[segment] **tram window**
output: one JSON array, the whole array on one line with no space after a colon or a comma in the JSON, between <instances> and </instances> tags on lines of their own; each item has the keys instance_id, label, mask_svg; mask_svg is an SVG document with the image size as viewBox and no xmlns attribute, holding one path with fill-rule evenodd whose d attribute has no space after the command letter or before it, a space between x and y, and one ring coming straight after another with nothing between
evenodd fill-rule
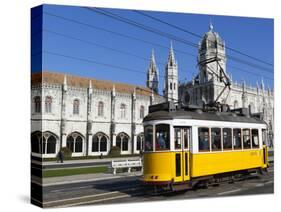
<instances>
[{"instance_id":1,"label":"tram window","mask_svg":"<svg viewBox=\"0 0 281 212\"><path fill-rule=\"evenodd\" d=\"M230 150L228 149L232 149L232 134L231 136L232 132L230 131L233 131L229 128L224 128L223 131L223 149Z\"/></svg>"},{"instance_id":2,"label":"tram window","mask_svg":"<svg viewBox=\"0 0 281 212\"><path fill-rule=\"evenodd\" d=\"M155 149L158 150L169 150L170 148L170 140L169 125L165 124L158 124L160 125L156 125L156 141L155 145L156 145Z\"/></svg>"},{"instance_id":3,"label":"tram window","mask_svg":"<svg viewBox=\"0 0 281 212\"><path fill-rule=\"evenodd\" d=\"M264 129L262 129L262 141L263 145L267 145L266 138L266 130Z\"/></svg>"},{"instance_id":4,"label":"tram window","mask_svg":"<svg viewBox=\"0 0 281 212\"><path fill-rule=\"evenodd\" d=\"M212 151L221 151L222 147L221 146L221 129L219 128L212 128L211 131L211 139Z\"/></svg>"},{"instance_id":5,"label":"tram window","mask_svg":"<svg viewBox=\"0 0 281 212\"><path fill-rule=\"evenodd\" d=\"M175 149L181 149L181 129L179 128L174 128L174 141Z\"/></svg>"},{"instance_id":6,"label":"tram window","mask_svg":"<svg viewBox=\"0 0 281 212\"><path fill-rule=\"evenodd\" d=\"M251 130L252 132L252 147L255 148L259 148L259 142L258 129L253 129Z\"/></svg>"},{"instance_id":7,"label":"tram window","mask_svg":"<svg viewBox=\"0 0 281 212\"><path fill-rule=\"evenodd\" d=\"M144 129L144 135L145 143L144 141L145 145L144 150L147 151L152 151L153 149L153 128L150 124L149 126L145 126Z\"/></svg>"},{"instance_id":8,"label":"tram window","mask_svg":"<svg viewBox=\"0 0 281 212\"><path fill-rule=\"evenodd\" d=\"M209 128L198 128L198 135L199 147L199 151L208 151L210 150L209 139Z\"/></svg>"},{"instance_id":9,"label":"tram window","mask_svg":"<svg viewBox=\"0 0 281 212\"><path fill-rule=\"evenodd\" d=\"M234 149L240 149L242 148L241 135L241 129L233 129L233 141Z\"/></svg>"},{"instance_id":10,"label":"tram window","mask_svg":"<svg viewBox=\"0 0 281 212\"><path fill-rule=\"evenodd\" d=\"M183 129L184 144L184 148L187 149L188 149L188 144L189 142L191 129L190 128L188 129L184 128L186 129Z\"/></svg>"},{"instance_id":11,"label":"tram window","mask_svg":"<svg viewBox=\"0 0 281 212\"><path fill-rule=\"evenodd\" d=\"M251 148L250 132L250 130L248 129L243 129L243 145L244 149L248 149Z\"/></svg>"}]
</instances>

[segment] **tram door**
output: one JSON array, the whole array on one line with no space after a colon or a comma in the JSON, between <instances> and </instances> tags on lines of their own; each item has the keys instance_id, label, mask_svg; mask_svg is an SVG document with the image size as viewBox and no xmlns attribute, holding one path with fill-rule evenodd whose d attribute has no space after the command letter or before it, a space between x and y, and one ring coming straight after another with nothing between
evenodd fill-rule
<instances>
[{"instance_id":1,"label":"tram door","mask_svg":"<svg viewBox=\"0 0 281 212\"><path fill-rule=\"evenodd\" d=\"M191 127L175 127L174 130L174 138L176 154L175 155L175 163L176 181L185 181L190 180L190 153L189 149L191 134Z\"/></svg>"}]
</instances>

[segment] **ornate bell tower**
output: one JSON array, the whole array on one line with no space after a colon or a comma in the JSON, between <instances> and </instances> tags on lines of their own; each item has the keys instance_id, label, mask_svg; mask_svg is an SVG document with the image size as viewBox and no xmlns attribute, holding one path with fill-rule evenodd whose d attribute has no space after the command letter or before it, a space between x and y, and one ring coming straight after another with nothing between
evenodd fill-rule
<instances>
[{"instance_id":1,"label":"ornate bell tower","mask_svg":"<svg viewBox=\"0 0 281 212\"><path fill-rule=\"evenodd\" d=\"M177 102L178 100L178 69L177 62L175 59L172 43L171 44L170 50L169 52L168 61L166 65L165 74L165 86L164 95L166 99L166 101L170 101Z\"/></svg>"},{"instance_id":2,"label":"ornate bell tower","mask_svg":"<svg viewBox=\"0 0 281 212\"><path fill-rule=\"evenodd\" d=\"M159 76L158 71L155 60L154 51L153 49L152 51L152 56L151 54L150 64L147 73L147 87L154 91L155 93L159 93L158 92Z\"/></svg>"},{"instance_id":3,"label":"ornate bell tower","mask_svg":"<svg viewBox=\"0 0 281 212\"><path fill-rule=\"evenodd\" d=\"M200 84L211 81L219 81L221 76L221 69L226 70L226 62L225 47L225 43L216 32L214 32L212 23L210 23L209 30L204 36L202 40L199 44L198 56L199 74L199 82Z\"/></svg>"}]
</instances>

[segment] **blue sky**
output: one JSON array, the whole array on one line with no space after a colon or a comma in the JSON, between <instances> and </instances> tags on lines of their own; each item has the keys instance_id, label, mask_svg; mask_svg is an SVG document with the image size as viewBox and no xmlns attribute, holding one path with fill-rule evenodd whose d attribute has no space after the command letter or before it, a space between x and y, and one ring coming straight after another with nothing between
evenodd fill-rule
<instances>
[{"instance_id":1,"label":"blue sky","mask_svg":"<svg viewBox=\"0 0 281 212\"><path fill-rule=\"evenodd\" d=\"M157 64L160 74L160 91L163 87L165 66L168 56L168 50L171 39L164 37L155 34L115 20L82 7L77 7L50 5L43 5L43 50L50 53L43 53L43 59L42 68L39 64L38 43L41 39L40 33L41 29L40 18L34 13L31 20L33 25L32 32L32 55L32 72L44 70L67 73L82 76L140 85L145 85L146 79L146 74L152 49L154 49ZM251 18L180 13L175 13L144 11L145 13L195 33L203 36L208 30L210 19L214 26L214 31L218 32L222 39L226 42L226 46L273 64L273 19ZM273 67L256 61L231 51L227 50L228 55L258 66L264 70L229 59L227 61L227 72L232 74L233 80L240 82L244 79L247 84L255 85L263 78L266 86L273 87ZM181 82L188 80L198 73L197 62L197 49L177 41L172 40L179 69L179 78ZM153 20L129 10L105 9L108 11L129 19L171 34L194 43L198 44L199 38ZM116 33L151 42L147 43L134 39L118 35ZM103 31L111 29L115 34ZM97 27L104 29L99 31ZM76 20L74 22L68 19ZM78 60L73 58L83 59Z\"/></svg>"}]
</instances>

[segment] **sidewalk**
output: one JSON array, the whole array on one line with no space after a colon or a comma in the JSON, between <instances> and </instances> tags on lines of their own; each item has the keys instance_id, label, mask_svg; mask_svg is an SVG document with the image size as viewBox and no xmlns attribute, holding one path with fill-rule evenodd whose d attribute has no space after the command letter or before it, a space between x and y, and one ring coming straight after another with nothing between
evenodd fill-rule
<instances>
[{"instance_id":1,"label":"sidewalk","mask_svg":"<svg viewBox=\"0 0 281 212\"><path fill-rule=\"evenodd\" d=\"M62 163L58 163L57 161L48 161L40 162L42 161L31 160L32 163L44 166L51 166L49 165L56 166L60 166L72 164L78 164L76 165L83 164L100 163L109 163L113 160L115 161L132 160L138 160L141 158L139 157L120 157L118 158L112 158L94 159L89 159L71 160L66 160Z\"/></svg>"},{"instance_id":2,"label":"sidewalk","mask_svg":"<svg viewBox=\"0 0 281 212\"><path fill-rule=\"evenodd\" d=\"M111 173L105 173L87 174L77 175L58 177L53 177L45 178L41 179L41 178L35 176L31 176L31 181L34 183L44 186L48 186L59 185L75 183L84 182L97 181L113 179L130 177L137 176L141 176L143 172L138 171L136 172L132 172L130 173L126 172L122 173L118 173L115 175Z\"/></svg>"}]
</instances>

